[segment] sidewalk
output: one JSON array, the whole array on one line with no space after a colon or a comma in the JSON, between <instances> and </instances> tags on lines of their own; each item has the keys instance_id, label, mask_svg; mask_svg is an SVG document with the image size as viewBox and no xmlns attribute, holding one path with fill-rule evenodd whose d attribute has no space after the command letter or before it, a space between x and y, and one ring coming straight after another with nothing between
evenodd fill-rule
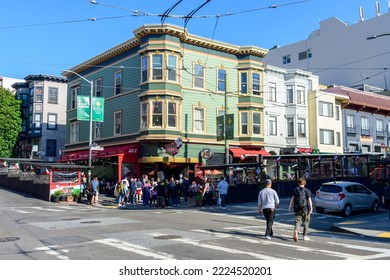
<instances>
[{"instance_id":1,"label":"sidewalk","mask_svg":"<svg viewBox=\"0 0 390 280\"><path fill-rule=\"evenodd\" d=\"M362 217L356 219L352 219L347 221L333 224L334 229L338 231L346 232L366 236L380 238L387 238L390 242L390 223L389 216L387 208L385 212L383 209L380 213L375 216L375 218L369 219Z\"/></svg>"}]
</instances>

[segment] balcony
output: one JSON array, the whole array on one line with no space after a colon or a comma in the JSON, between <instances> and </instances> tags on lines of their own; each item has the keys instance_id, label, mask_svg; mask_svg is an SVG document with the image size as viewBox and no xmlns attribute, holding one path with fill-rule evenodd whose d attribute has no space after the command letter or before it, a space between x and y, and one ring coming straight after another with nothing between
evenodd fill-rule
<instances>
[{"instance_id":1,"label":"balcony","mask_svg":"<svg viewBox=\"0 0 390 280\"><path fill-rule=\"evenodd\" d=\"M370 128L362 128L361 131L361 135L364 136L370 136L372 135L371 130Z\"/></svg>"},{"instance_id":2,"label":"balcony","mask_svg":"<svg viewBox=\"0 0 390 280\"><path fill-rule=\"evenodd\" d=\"M385 131L384 130L378 131L377 129L376 134L376 138L380 138L381 139L385 138Z\"/></svg>"}]
</instances>

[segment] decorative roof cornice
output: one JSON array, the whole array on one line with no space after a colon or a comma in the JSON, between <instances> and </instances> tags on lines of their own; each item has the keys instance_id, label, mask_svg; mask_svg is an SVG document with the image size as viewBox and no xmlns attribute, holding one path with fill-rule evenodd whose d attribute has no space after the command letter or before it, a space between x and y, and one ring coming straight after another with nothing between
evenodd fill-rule
<instances>
[{"instance_id":1,"label":"decorative roof cornice","mask_svg":"<svg viewBox=\"0 0 390 280\"><path fill-rule=\"evenodd\" d=\"M80 73L117 56L135 47L140 46L141 40L143 37L154 34L165 34L177 37L184 43L215 50L235 55L251 55L263 58L268 52L269 50L253 46L243 46L241 47L221 42L194 35L188 34L187 30L182 27L170 25L153 24L155 25L144 25L133 31L135 37L96 56L70 69L75 72ZM69 77L75 75L69 72L64 76Z\"/></svg>"}]
</instances>

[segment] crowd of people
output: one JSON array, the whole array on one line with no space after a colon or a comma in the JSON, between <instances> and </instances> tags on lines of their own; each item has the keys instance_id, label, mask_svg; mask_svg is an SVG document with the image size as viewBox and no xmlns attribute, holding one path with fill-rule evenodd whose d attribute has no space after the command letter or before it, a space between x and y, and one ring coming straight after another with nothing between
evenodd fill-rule
<instances>
[{"instance_id":1,"label":"crowd of people","mask_svg":"<svg viewBox=\"0 0 390 280\"><path fill-rule=\"evenodd\" d=\"M178 180L173 177L169 179L159 179L149 178L146 175L141 178L131 178L127 176L117 182L107 181L104 178L99 181L96 176L89 185L87 182L82 189L83 194L87 196L89 205L98 203L98 194L102 193L114 196L117 207L125 207L129 205L141 204L146 207L169 208L176 207L180 207L181 203L187 203L190 199L193 200L201 198L202 205L211 207L217 202L222 209L226 209L226 199L228 188L228 184L223 177L219 178L216 184L209 178L204 181L195 181L190 182L188 178L184 177Z\"/></svg>"}]
</instances>

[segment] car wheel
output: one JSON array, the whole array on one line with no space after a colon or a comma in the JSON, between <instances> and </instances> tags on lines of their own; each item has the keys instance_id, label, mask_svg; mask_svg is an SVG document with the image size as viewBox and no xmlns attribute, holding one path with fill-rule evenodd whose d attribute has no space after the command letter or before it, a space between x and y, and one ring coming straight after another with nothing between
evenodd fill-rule
<instances>
[{"instance_id":1,"label":"car wheel","mask_svg":"<svg viewBox=\"0 0 390 280\"><path fill-rule=\"evenodd\" d=\"M378 212L379 210L379 202L378 201L374 201L372 205L371 210L374 212Z\"/></svg>"},{"instance_id":2,"label":"car wheel","mask_svg":"<svg viewBox=\"0 0 390 280\"><path fill-rule=\"evenodd\" d=\"M345 206L343 210L343 215L346 216L350 216L351 212L352 212L352 208L350 204L349 204L345 205Z\"/></svg>"},{"instance_id":3,"label":"car wheel","mask_svg":"<svg viewBox=\"0 0 390 280\"><path fill-rule=\"evenodd\" d=\"M320 207L317 207L315 208L316 212L321 213L323 213L325 209Z\"/></svg>"}]
</instances>

